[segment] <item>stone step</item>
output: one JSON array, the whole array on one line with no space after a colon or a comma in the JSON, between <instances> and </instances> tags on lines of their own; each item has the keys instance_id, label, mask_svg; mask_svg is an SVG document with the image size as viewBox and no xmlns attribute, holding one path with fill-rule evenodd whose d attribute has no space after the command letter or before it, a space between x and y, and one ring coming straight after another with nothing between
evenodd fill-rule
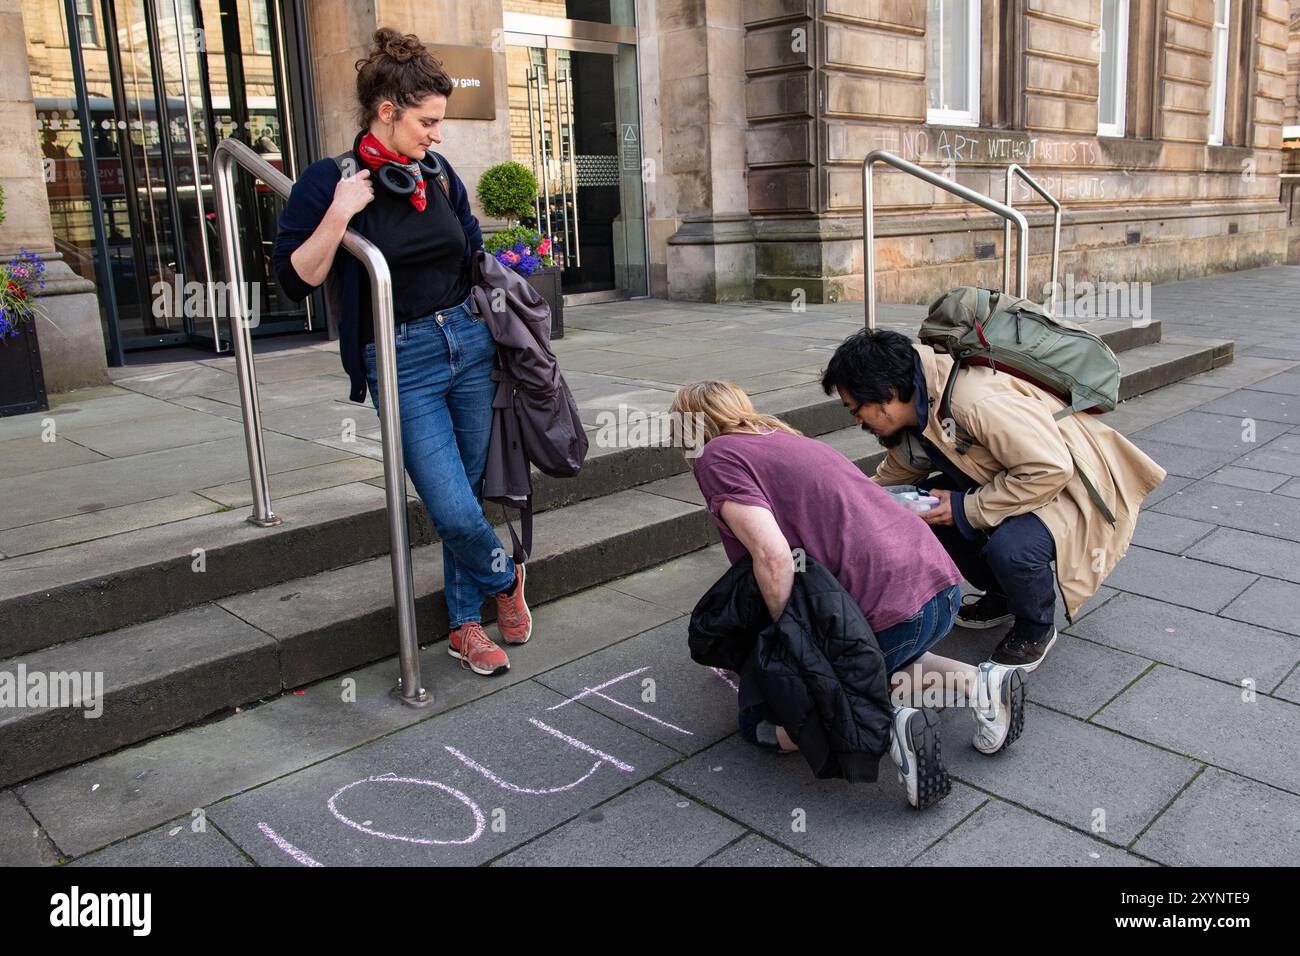
<instances>
[{"instance_id":1,"label":"stone step","mask_svg":"<svg viewBox=\"0 0 1300 956\"><path fill-rule=\"evenodd\" d=\"M0 673L100 672L103 676L102 715L88 719L76 708L0 709L0 787L108 752L228 710L393 655L396 643L389 560L382 554L339 567L313 568L287 579L250 586L150 620L52 646L19 652L0 662ZM536 550L528 565L529 603L537 606L695 551L719 540L692 477L681 473L548 510L536 519ZM1156 381L1190 365L1199 369L1222 353L1223 343L1189 341L1137 347L1124 357L1127 372ZM448 624L442 594L441 548L413 548L419 634L427 639L442 640ZM823 431L820 437L870 474L884 454L856 425ZM154 571L158 592L176 595L189 567ZM246 526L224 529L230 545L210 553L209 560L227 561L242 537L259 530ZM338 508L356 502L351 496L380 490L354 484L334 502ZM139 601L148 600L148 582L135 585ZM425 676L436 695L436 675ZM241 581L251 578L246 568L238 569Z\"/></svg>"},{"instance_id":2,"label":"stone step","mask_svg":"<svg viewBox=\"0 0 1300 956\"><path fill-rule=\"evenodd\" d=\"M388 534L381 480L375 479L272 501L285 523L275 528L257 528L244 522L245 510L203 515L80 544L9 559L0 586L0 659L144 622L222 598L388 553ZM594 441L586 465L575 479L554 479L535 473L535 506L537 514L606 496L687 472L686 462L679 450L656 447L599 447ZM1091 327L1119 349L1125 376L1122 397L1129 397L1231 360L1231 343L1138 344L1161 332L1158 321L1135 329L1128 322L1097 322ZM760 410L780 416L807 435L824 435L841 428L847 416L840 403L811 384L765 392L755 399ZM428 545L437 540L427 513L408 485L411 546Z\"/></svg>"}]
</instances>

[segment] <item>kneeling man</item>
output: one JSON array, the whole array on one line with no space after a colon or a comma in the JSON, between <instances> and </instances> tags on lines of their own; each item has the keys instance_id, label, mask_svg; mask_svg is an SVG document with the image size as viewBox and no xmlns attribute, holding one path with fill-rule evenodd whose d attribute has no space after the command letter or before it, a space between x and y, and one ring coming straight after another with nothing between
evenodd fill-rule
<instances>
[{"instance_id":1,"label":"kneeling man","mask_svg":"<svg viewBox=\"0 0 1300 956\"><path fill-rule=\"evenodd\" d=\"M882 485L917 484L941 500L938 506L922 514L968 582L985 593L961 608L956 623L967 628L989 628L1012 620L1011 628L991 657L995 663L1035 670L1055 641L1055 591L1059 585L1068 619L1091 597L1128 549L1142 500L1165 478L1165 471L1128 440L1094 416L1080 413L1055 421L1064 403L1040 388L1004 371L964 365L953 387L948 422L941 417L940 399L953 364L951 357L890 330L862 330L841 343L821 381L827 394L835 393L864 430L873 433L888 452L873 478Z\"/></svg>"}]
</instances>

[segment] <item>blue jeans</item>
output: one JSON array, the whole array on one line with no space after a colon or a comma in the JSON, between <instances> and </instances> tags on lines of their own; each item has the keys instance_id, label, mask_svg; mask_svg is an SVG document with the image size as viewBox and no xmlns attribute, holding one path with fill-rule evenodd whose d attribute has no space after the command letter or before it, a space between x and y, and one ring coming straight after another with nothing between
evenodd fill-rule
<instances>
[{"instance_id":1,"label":"blue jeans","mask_svg":"<svg viewBox=\"0 0 1300 956\"><path fill-rule=\"evenodd\" d=\"M480 497L492 423L492 403L497 385L490 379L496 363L496 346L486 325L470 311L467 302L397 326L395 335L404 465L442 541L445 593L451 629L479 619L483 599L511 587L516 567L483 513ZM378 384L374 342L364 347L371 403L378 409Z\"/></svg>"},{"instance_id":2,"label":"blue jeans","mask_svg":"<svg viewBox=\"0 0 1300 956\"><path fill-rule=\"evenodd\" d=\"M961 604L961 591L959 586L955 585L941 591L929 600L915 615L876 634L877 641L884 656L888 673L892 674L908 665L949 633L955 624L957 612Z\"/></svg>"}]
</instances>

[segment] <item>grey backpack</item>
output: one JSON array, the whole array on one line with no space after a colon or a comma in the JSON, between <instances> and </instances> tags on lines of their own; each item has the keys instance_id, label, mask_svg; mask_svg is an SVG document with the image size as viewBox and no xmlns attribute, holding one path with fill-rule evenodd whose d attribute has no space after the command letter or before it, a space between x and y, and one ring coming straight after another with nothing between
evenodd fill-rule
<instances>
[{"instance_id":1,"label":"grey backpack","mask_svg":"<svg viewBox=\"0 0 1300 956\"><path fill-rule=\"evenodd\" d=\"M950 415L951 395L963 365L985 366L1021 378L1059 398L1067 405L1053 416L1059 420L1080 412L1097 413L1112 410L1117 406L1121 373L1118 359L1101 338L1070 321L1054 317L1036 302L993 290L961 286L944 294L932 304L918 335L921 342L951 356L954 361L940 400L939 418L955 423L959 454L976 442ZM1076 464L1076 469L1093 501L1113 525L1115 519L1088 476Z\"/></svg>"}]
</instances>

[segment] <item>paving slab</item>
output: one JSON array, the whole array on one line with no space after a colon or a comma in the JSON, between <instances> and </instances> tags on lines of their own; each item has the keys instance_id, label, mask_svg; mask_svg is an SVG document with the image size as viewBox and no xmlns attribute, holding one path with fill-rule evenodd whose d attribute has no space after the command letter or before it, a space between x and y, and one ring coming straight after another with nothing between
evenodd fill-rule
<instances>
[{"instance_id":1,"label":"paving slab","mask_svg":"<svg viewBox=\"0 0 1300 956\"><path fill-rule=\"evenodd\" d=\"M46 420L53 420L56 435L66 429L88 427L111 423L129 425L143 419L175 412L176 406L168 402L113 387L109 394L97 394L97 390L67 393L60 402L58 396L52 396L49 409L43 412L0 419L0 441L23 437L40 436L46 429Z\"/></svg>"},{"instance_id":2,"label":"paving slab","mask_svg":"<svg viewBox=\"0 0 1300 956\"><path fill-rule=\"evenodd\" d=\"M1152 662L1142 657L1092 643L1067 634L1060 634L1047 660L1026 679L1026 691L1030 700L1081 719L1087 719L1122 691L1148 668Z\"/></svg>"},{"instance_id":3,"label":"paving slab","mask_svg":"<svg viewBox=\"0 0 1300 956\"><path fill-rule=\"evenodd\" d=\"M243 425L225 418L174 406L168 413L151 415L142 427L134 427L135 423L115 422L87 427L74 422L64 427L63 434L72 441L108 457L121 458L145 453L234 437L243 437Z\"/></svg>"},{"instance_id":4,"label":"paving slab","mask_svg":"<svg viewBox=\"0 0 1300 956\"><path fill-rule=\"evenodd\" d=\"M1219 613L1224 617L1238 620L1294 635L1300 635L1300 585L1261 577Z\"/></svg>"},{"instance_id":5,"label":"paving slab","mask_svg":"<svg viewBox=\"0 0 1300 956\"><path fill-rule=\"evenodd\" d=\"M964 708L948 708L941 713L944 758L951 773L964 782L1081 831L1122 846L1128 844L1193 775L1197 765L1190 760L1030 703L1027 707L1023 734L1011 747L991 757L979 753L969 744L974 726ZM1104 811L1105 830L1097 833L1094 821L1102 820L1098 810Z\"/></svg>"},{"instance_id":6,"label":"paving slab","mask_svg":"<svg viewBox=\"0 0 1300 956\"><path fill-rule=\"evenodd\" d=\"M1300 639L1272 630L1256 627L1180 606L1132 594L1122 594L1071 630L1082 638L1145 658L1233 683L1250 676L1262 690L1272 688L1287 675L1300 657Z\"/></svg>"},{"instance_id":7,"label":"paving slab","mask_svg":"<svg viewBox=\"0 0 1300 956\"><path fill-rule=\"evenodd\" d=\"M733 736L659 775L667 783L819 864L839 866L897 866L911 861L982 802L983 796L958 782L943 801L921 813L910 807L889 757L881 761L880 779L871 784L815 779L803 758L796 754L775 755Z\"/></svg>"},{"instance_id":8,"label":"paving slab","mask_svg":"<svg viewBox=\"0 0 1300 956\"><path fill-rule=\"evenodd\" d=\"M106 867L252 867L251 861L216 828L201 817L183 817L146 833L131 838L72 862L71 866Z\"/></svg>"},{"instance_id":9,"label":"paving slab","mask_svg":"<svg viewBox=\"0 0 1300 956\"><path fill-rule=\"evenodd\" d=\"M1300 738L1300 706L1257 693L1252 697L1243 686L1220 682L1165 666L1156 667L1094 718L1093 722L1192 758L1295 793L1300 793L1300 766L1289 743Z\"/></svg>"},{"instance_id":10,"label":"paving slab","mask_svg":"<svg viewBox=\"0 0 1300 956\"><path fill-rule=\"evenodd\" d=\"M1212 473L1203 480L1270 493L1288 481L1288 476L1242 467L1229 465Z\"/></svg>"},{"instance_id":11,"label":"paving slab","mask_svg":"<svg viewBox=\"0 0 1300 956\"><path fill-rule=\"evenodd\" d=\"M477 865L496 857L651 776L677 759L674 752L586 708L570 708L559 718L545 710L564 698L530 681L423 722L211 807L208 816L260 865L301 865L305 855L324 865Z\"/></svg>"},{"instance_id":12,"label":"paving slab","mask_svg":"<svg viewBox=\"0 0 1300 956\"><path fill-rule=\"evenodd\" d=\"M1191 377L1180 384L1218 386L1233 388L1256 387L1267 380L1296 365L1296 360L1264 358L1235 354L1231 364ZM1278 390L1273 387L1265 390Z\"/></svg>"},{"instance_id":13,"label":"paving slab","mask_svg":"<svg viewBox=\"0 0 1300 956\"><path fill-rule=\"evenodd\" d=\"M263 413L276 409L313 403L331 399L343 402L348 400L350 389L348 380L340 375L329 374L307 379L299 379L277 382L258 380L258 400ZM240 405L239 391L236 386L205 390L196 396L229 405L238 410Z\"/></svg>"},{"instance_id":14,"label":"paving slab","mask_svg":"<svg viewBox=\"0 0 1300 956\"><path fill-rule=\"evenodd\" d=\"M1255 449L1237 459L1238 465L1256 470L1285 475L1293 477L1300 476L1300 454L1286 449L1295 447L1295 435L1280 436L1284 443L1275 440Z\"/></svg>"},{"instance_id":15,"label":"paving slab","mask_svg":"<svg viewBox=\"0 0 1300 956\"><path fill-rule=\"evenodd\" d=\"M1183 412L1191 410L1226 393L1227 389L1223 387L1211 387L1214 383L1204 385L1190 384L1214 373L1200 373L1180 382L1174 383L1123 401L1111 412L1107 413L1102 420L1109 426L1128 434L1150 426Z\"/></svg>"},{"instance_id":16,"label":"paving slab","mask_svg":"<svg viewBox=\"0 0 1300 956\"><path fill-rule=\"evenodd\" d=\"M1298 667L1273 691L1273 695L1295 703L1300 703L1300 667Z\"/></svg>"},{"instance_id":17,"label":"paving slab","mask_svg":"<svg viewBox=\"0 0 1300 956\"><path fill-rule=\"evenodd\" d=\"M172 399L180 396L237 386L234 373L199 363L179 362L152 366L142 373L122 376L114 375L113 382L118 387L160 399Z\"/></svg>"},{"instance_id":18,"label":"paving slab","mask_svg":"<svg viewBox=\"0 0 1300 956\"><path fill-rule=\"evenodd\" d=\"M1184 557L1133 546L1107 578L1107 585L1115 589L1177 603L1182 603L1200 610L1219 611L1239 595L1256 579L1254 575Z\"/></svg>"},{"instance_id":19,"label":"paving slab","mask_svg":"<svg viewBox=\"0 0 1300 956\"><path fill-rule=\"evenodd\" d=\"M1153 510L1236 529L1300 542L1300 500L1207 482L1199 482L1156 504Z\"/></svg>"},{"instance_id":20,"label":"paving slab","mask_svg":"<svg viewBox=\"0 0 1300 956\"><path fill-rule=\"evenodd\" d=\"M0 531L0 551L14 557L99 539L127 532L215 512L221 505L206 497L190 491L159 498L41 522Z\"/></svg>"},{"instance_id":21,"label":"paving slab","mask_svg":"<svg viewBox=\"0 0 1300 956\"><path fill-rule=\"evenodd\" d=\"M1179 476L1192 479L1201 478L1237 460L1242 454L1242 449L1232 446L1226 446L1213 449L1204 449L1182 444L1177 444L1134 435L1129 435L1133 442L1172 476Z\"/></svg>"},{"instance_id":22,"label":"paving slab","mask_svg":"<svg viewBox=\"0 0 1300 956\"><path fill-rule=\"evenodd\" d=\"M1300 844L1300 797L1209 766L1135 844L1133 850L1169 866L1294 866Z\"/></svg>"},{"instance_id":23,"label":"paving slab","mask_svg":"<svg viewBox=\"0 0 1300 956\"><path fill-rule=\"evenodd\" d=\"M1173 474L1169 474L1160 485L1149 494L1142 502L1141 509L1144 511L1168 497L1176 494L1192 483L1194 479Z\"/></svg>"},{"instance_id":24,"label":"paving slab","mask_svg":"<svg viewBox=\"0 0 1300 956\"><path fill-rule=\"evenodd\" d=\"M37 866L48 866L59 863L59 853L34 819L12 791L2 791L0 795L0 867Z\"/></svg>"},{"instance_id":25,"label":"paving slab","mask_svg":"<svg viewBox=\"0 0 1300 956\"><path fill-rule=\"evenodd\" d=\"M1247 389L1241 389L1214 400L1200 407L1201 411L1230 416L1240 425L1246 420L1268 421L1292 425L1300 424L1300 396Z\"/></svg>"},{"instance_id":26,"label":"paving slab","mask_svg":"<svg viewBox=\"0 0 1300 956\"><path fill-rule=\"evenodd\" d=\"M688 615L699 599L715 581L723 575L730 566L721 545L717 544L655 567L610 582L605 586Z\"/></svg>"},{"instance_id":27,"label":"paving slab","mask_svg":"<svg viewBox=\"0 0 1300 956\"><path fill-rule=\"evenodd\" d=\"M1152 865L1118 848L994 798L910 864L915 866L1006 867L1050 867L1067 866L1086 867L1147 866Z\"/></svg>"},{"instance_id":28,"label":"paving slab","mask_svg":"<svg viewBox=\"0 0 1300 956\"><path fill-rule=\"evenodd\" d=\"M1130 437L1136 441L1151 440L1168 444L1183 445L1206 451L1236 450L1239 455L1286 432L1286 425L1261 419L1254 424L1255 442L1247 441L1243 434L1247 427L1242 421L1243 416L1232 412L1213 413L1195 410L1185 412L1133 433Z\"/></svg>"},{"instance_id":29,"label":"paving slab","mask_svg":"<svg viewBox=\"0 0 1300 956\"><path fill-rule=\"evenodd\" d=\"M1253 390L1295 396L1300 396L1300 372L1293 369L1283 371L1277 374L1258 379L1245 387Z\"/></svg>"},{"instance_id":30,"label":"paving slab","mask_svg":"<svg viewBox=\"0 0 1300 956\"><path fill-rule=\"evenodd\" d=\"M581 703L684 754L693 754L737 731L736 682L734 675L696 664L690 659L687 644L687 620L684 616L537 677L537 681L563 695L567 701L551 713L558 714Z\"/></svg>"},{"instance_id":31,"label":"paving slab","mask_svg":"<svg viewBox=\"0 0 1300 956\"><path fill-rule=\"evenodd\" d=\"M66 467L34 475L17 476L6 482L5 502L22 502L22 506L6 505L0 509L0 527L6 528L166 496L247 476L247 459L242 436ZM270 433L265 435L266 460L269 473L300 468L348 457L346 453L315 443Z\"/></svg>"},{"instance_id":32,"label":"paving slab","mask_svg":"<svg viewBox=\"0 0 1300 956\"><path fill-rule=\"evenodd\" d=\"M1182 553L1195 543L1217 529L1215 525L1151 511L1142 511L1139 515L1132 540L1132 544L1148 549L1177 555Z\"/></svg>"},{"instance_id":33,"label":"paving slab","mask_svg":"<svg viewBox=\"0 0 1300 956\"><path fill-rule=\"evenodd\" d=\"M741 839L712 856L701 865L705 867L740 867L755 868L786 867L809 867L813 864L785 848L757 834L749 833Z\"/></svg>"},{"instance_id":34,"label":"paving slab","mask_svg":"<svg viewBox=\"0 0 1300 956\"><path fill-rule=\"evenodd\" d=\"M383 463L369 458L356 457L276 474L275 482L270 485L273 507L284 498L360 481L369 481L383 475ZM247 478L200 489L199 495L231 508L251 507L252 498L250 481ZM408 483L408 496L416 494Z\"/></svg>"},{"instance_id":35,"label":"paving slab","mask_svg":"<svg viewBox=\"0 0 1300 956\"><path fill-rule=\"evenodd\" d=\"M389 695L398 675L397 661L390 659L329 679L218 721L195 726L53 773L23 786L22 794L65 851L80 855L290 773L411 724L529 680L533 676L664 621L670 614L652 604L598 588L534 608L535 636L524 648L512 649L511 671L489 680L457 665L440 641L420 651L422 678L436 700L428 711L398 706ZM349 679L354 685L346 700Z\"/></svg>"},{"instance_id":36,"label":"paving slab","mask_svg":"<svg viewBox=\"0 0 1300 956\"><path fill-rule=\"evenodd\" d=\"M696 866L746 832L741 826L651 779L596 807L495 861L493 866L657 866Z\"/></svg>"},{"instance_id":37,"label":"paving slab","mask_svg":"<svg viewBox=\"0 0 1300 956\"><path fill-rule=\"evenodd\" d=\"M55 431L55 441L43 441L39 433L0 442L0 480L22 475L37 473L100 460L106 456L81 445Z\"/></svg>"}]
</instances>

